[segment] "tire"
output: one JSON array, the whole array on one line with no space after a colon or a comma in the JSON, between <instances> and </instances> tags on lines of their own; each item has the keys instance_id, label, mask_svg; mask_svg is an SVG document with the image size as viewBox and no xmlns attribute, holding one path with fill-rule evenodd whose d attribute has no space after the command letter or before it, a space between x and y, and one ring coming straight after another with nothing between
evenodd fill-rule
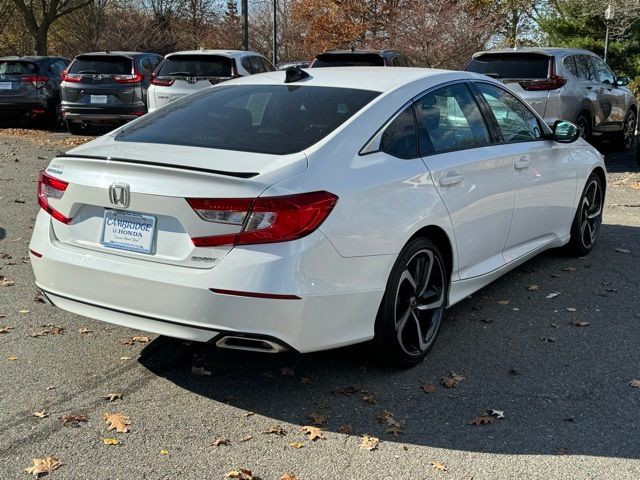
<instances>
[{"instance_id":1,"label":"tire","mask_svg":"<svg viewBox=\"0 0 640 480\"><path fill-rule=\"evenodd\" d=\"M65 128L66 123L62 114L60 99L55 99L53 105L49 112L49 119L48 117L50 127L55 130L60 130Z\"/></svg>"},{"instance_id":2,"label":"tire","mask_svg":"<svg viewBox=\"0 0 640 480\"><path fill-rule=\"evenodd\" d=\"M591 121L589 115L582 113L577 116L575 123L581 130L581 136L584 140L589 141L591 137Z\"/></svg>"},{"instance_id":3,"label":"tire","mask_svg":"<svg viewBox=\"0 0 640 480\"><path fill-rule=\"evenodd\" d=\"M596 241L602 222L602 215L604 204L604 189L600 177L593 172L589 177L583 190L571 228L571 238L567 248L567 253L577 256L585 256L591 251Z\"/></svg>"},{"instance_id":4,"label":"tire","mask_svg":"<svg viewBox=\"0 0 640 480\"><path fill-rule=\"evenodd\" d=\"M371 345L375 360L385 365L405 368L419 364L427 355L438 335L444 314L448 290L449 277L442 254L433 242L424 238L416 238L408 243L400 253L391 272L375 323L375 335Z\"/></svg>"},{"instance_id":5,"label":"tire","mask_svg":"<svg viewBox=\"0 0 640 480\"><path fill-rule=\"evenodd\" d=\"M88 130L89 128L88 126L78 122L75 122L67 120L66 123L67 128L70 133L74 135L87 135Z\"/></svg>"},{"instance_id":6,"label":"tire","mask_svg":"<svg viewBox=\"0 0 640 480\"><path fill-rule=\"evenodd\" d=\"M615 146L621 151L629 151L632 147L635 141L635 134L637 118L636 114L633 110L629 110L626 114L622 130L614 135Z\"/></svg>"}]
</instances>

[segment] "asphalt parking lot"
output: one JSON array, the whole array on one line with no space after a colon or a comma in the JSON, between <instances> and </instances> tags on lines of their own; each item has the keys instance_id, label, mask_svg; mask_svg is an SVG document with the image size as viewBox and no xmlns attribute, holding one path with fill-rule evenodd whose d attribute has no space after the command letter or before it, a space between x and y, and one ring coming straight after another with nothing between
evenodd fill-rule
<instances>
[{"instance_id":1,"label":"asphalt parking lot","mask_svg":"<svg viewBox=\"0 0 640 480\"><path fill-rule=\"evenodd\" d=\"M392 371L369 364L362 346L309 355L258 355L225 351L154 336L130 340L146 334L72 315L37 301L27 248L37 208L35 191L38 171L57 153L79 141L63 133L0 130L0 327L12 327L0 335L0 479L27 478L32 459L53 456L63 463L48 479L222 479L228 471L245 468L264 480L279 479L288 471L300 479L477 479L636 479L640 477L640 389L628 385L631 380L640 378L640 170L633 154L607 154L608 176L607 209L597 246L589 257L576 260L551 251L535 258L449 310L439 338L427 361L412 370ZM130 418L129 433L107 431L104 413L121 413ZM468 423L491 408L505 413L484 426ZM314 425L322 429L322 438L313 441L300 429ZM360 448L364 434L380 439L375 450ZM454 388L445 388L440 381L455 371L460 379ZM123 397L110 402L101 397L118 392ZM119 445L106 445L103 439L117 439Z\"/></svg>"}]
</instances>

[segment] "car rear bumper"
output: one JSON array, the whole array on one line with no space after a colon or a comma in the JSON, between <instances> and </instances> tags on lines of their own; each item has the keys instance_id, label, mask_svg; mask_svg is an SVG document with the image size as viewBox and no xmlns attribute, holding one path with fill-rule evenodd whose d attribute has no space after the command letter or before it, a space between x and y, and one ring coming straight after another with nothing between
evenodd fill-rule
<instances>
[{"instance_id":1,"label":"car rear bumper","mask_svg":"<svg viewBox=\"0 0 640 480\"><path fill-rule=\"evenodd\" d=\"M54 305L71 312L107 322L178 338L204 342L217 341L226 335L270 339L285 349L306 352L327 349L365 341L373 337L375 319L394 256L381 256L346 259L338 254L328 240L319 232L289 244L274 244L261 250L235 248L213 268L207 269L182 267L126 258L113 253L107 255L64 244L55 239L48 214L40 211L30 246L32 251L31 260L38 287L43 290ZM247 296L241 292L293 296L297 298L258 298ZM215 293L212 289L227 291Z\"/></svg>"},{"instance_id":2,"label":"car rear bumper","mask_svg":"<svg viewBox=\"0 0 640 480\"><path fill-rule=\"evenodd\" d=\"M38 99L32 97L26 98L28 99L22 98L10 99L0 98L0 116L20 116L25 115L29 116L34 115L40 115L46 112L49 107L48 102L46 98Z\"/></svg>"},{"instance_id":3,"label":"car rear bumper","mask_svg":"<svg viewBox=\"0 0 640 480\"><path fill-rule=\"evenodd\" d=\"M147 113L146 107L128 108L107 108L85 107L71 107L63 105L62 107L65 120L80 122L95 123L103 123L107 124L127 122L135 119Z\"/></svg>"}]
</instances>

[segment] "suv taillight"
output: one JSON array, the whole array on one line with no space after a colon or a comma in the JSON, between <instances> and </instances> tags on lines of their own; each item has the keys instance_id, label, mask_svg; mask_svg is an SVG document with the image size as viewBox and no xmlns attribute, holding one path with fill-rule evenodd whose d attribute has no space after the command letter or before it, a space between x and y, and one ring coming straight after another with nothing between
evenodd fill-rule
<instances>
[{"instance_id":1,"label":"suv taillight","mask_svg":"<svg viewBox=\"0 0 640 480\"><path fill-rule=\"evenodd\" d=\"M152 74L150 81L151 84L158 86L170 86L174 83L174 79L172 78L159 78L155 75L157 74Z\"/></svg>"},{"instance_id":2,"label":"suv taillight","mask_svg":"<svg viewBox=\"0 0 640 480\"><path fill-rule=\"evenodd\" d=\"M49 78L45 76L37 75L26 75L21 77L21 81L24 82L31 82L34 86L35 88L39 89L41 88L48 82Z\"/></svg>"},{"instance_id":3,"label":"suv taillight","mask_svg":"<svg viewBox=\"0 0 640 480\"><path fill-rule=\"evenodd\" d=\"M544 79L539 79L523 81L519 82L520 86L525 90L529 91L533 91L554 90L560 88L566 84L567 80L563 77L558 75L552 74L548 78Z\"/></svg>"},{"instance_id":4,"label":"suv taillight","mask_svg":"<svg viewBox=\"0 0 640 480\"><path fill-rule=\"evenodd\" d=\"M54 218L59 221L66 224L71 223L71 218L67 217L50 206L49 199L58 199L62 198L64 193L68 186L68 183L50 176L42 170L39 175L38 190L38 202L41 207Z\"/></svg>"},{"instance_id":5,"label":"suv taillight","mask_svg":"<svg viewBox=\"0 0 640 480\"><path fill-rule=\"evenodd\" d=\"M126 84L139 83L145 78L142 74L136 71L131 75L114 75L113 80L117 83L122 84Z\"/></svg>"},{"instance_id":6,"label":"suv taillight","mask_svg":"<svg viewBox=\"0 0 640 480\"><path fill-rule=\"evenodd\" d=\"M67 82L76 83L81 82L82 78L82 75L76 74L68 74L66 70L61 73L61 80Z\"/></svg>"},{"instance_id":7,"label":"suv taillight","mask_svg":"<svg viewBox=\"0 0 640 480\"><path fill-rule=\"evenodd\" d=\"M337 195L324 191L274 197L263 197L252 199L212 199L190 198L186 200L202 220L241 227L240 233L191 238L196 247L206 247L228 245L245 245L284 242L304 237L318 228L327 217L335 205L338 199Z\"/></svg>"}]
</instances>

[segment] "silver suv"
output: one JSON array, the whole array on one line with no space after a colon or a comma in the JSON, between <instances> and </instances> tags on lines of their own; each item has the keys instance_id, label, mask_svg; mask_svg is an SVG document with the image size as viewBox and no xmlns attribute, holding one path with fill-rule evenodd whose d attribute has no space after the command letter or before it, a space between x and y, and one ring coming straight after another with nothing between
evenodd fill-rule
<instances>
[{"instance_id":1,"label":"silver suv","mask_svg":"<svg viewBox=\"0 0 640 480\"><path fill-rule=\"evenodd\" d=\"M627 86L629 80L625 77L617 77L600 57L587 50L554 48L523 48L515 50L494 50L475 53L465 70L484 74L499 79L531 105L551 127L558 119L574 122L580 127L584 138L608 135L622 149L629 150L634 143L638 108L638 103Z\"/></svg>"}]
</instances>

